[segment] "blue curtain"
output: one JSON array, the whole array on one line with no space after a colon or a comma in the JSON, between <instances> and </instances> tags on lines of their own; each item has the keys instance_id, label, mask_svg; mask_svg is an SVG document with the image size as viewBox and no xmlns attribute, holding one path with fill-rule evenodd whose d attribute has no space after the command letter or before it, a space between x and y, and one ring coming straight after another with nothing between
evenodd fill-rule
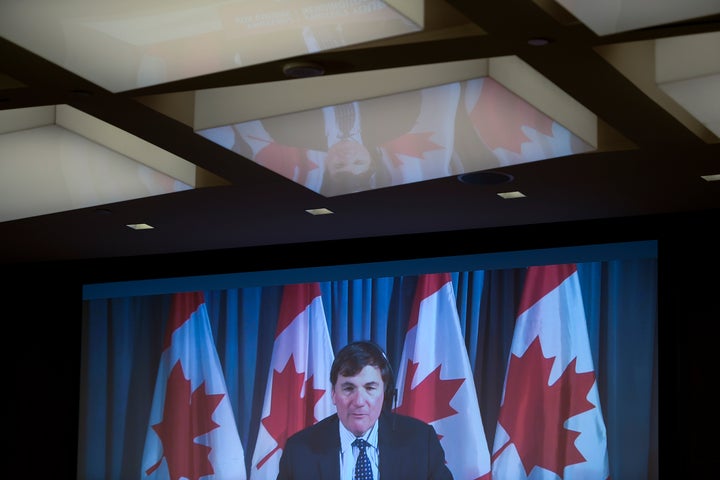
<instances>
[{"instance_id":1,"label":"blue curtain","mask_svg":"<svg viewBox=\"0 0 720 480\"><path fill-rule=\"evenodd\" d=\"M578 267L603 414L606 423L611 478L658 479L658 421L657 259L580 263ZM78 475L79 479L123 480L140 476L143 448L170 301L170 294L85 300L84 308ZM282 285L204 291L218 355L222 364L248 466L251 460L259 425L282 290ZM517 310L525 275L525 268L451 272L465 342L474 377L488 444L492 447ZM335 352L352 340L371 339L383 346L397 372L404 336L404 331L415 289L417 276L394 277L324 282L320 284L331 339Z\"/></svg>"}]
</instances>

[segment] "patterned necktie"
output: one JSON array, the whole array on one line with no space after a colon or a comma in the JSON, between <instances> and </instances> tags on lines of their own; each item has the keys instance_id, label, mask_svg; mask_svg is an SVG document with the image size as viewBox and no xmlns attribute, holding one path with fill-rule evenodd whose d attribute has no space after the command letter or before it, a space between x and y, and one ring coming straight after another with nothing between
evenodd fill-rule
<instances>
[{"instance_id":1,"label":"patterned necktie","mask_svg":"<svg viewBox=\"0 0 720 480\"><path fill-rule=\"evenodd\" d=\"M366 452L366 448L369 444L362 438L357 438L351 445L358 447L360 451L356 463L354 480L373 480L372 471L370 461Z\"/></svg>"},{"instance_id":2,"label":"patterned necktie","mask_svg":"<svg viewBox=\"0 0 720 480\"><path fill-rule=\"evenodd\" d=\"M336 122L339 132L339 139L342 140L346 139L352 136L355 125L355 110L353 104L349 103L338 105L334 107Z\"/></svg>"}]
</instances>

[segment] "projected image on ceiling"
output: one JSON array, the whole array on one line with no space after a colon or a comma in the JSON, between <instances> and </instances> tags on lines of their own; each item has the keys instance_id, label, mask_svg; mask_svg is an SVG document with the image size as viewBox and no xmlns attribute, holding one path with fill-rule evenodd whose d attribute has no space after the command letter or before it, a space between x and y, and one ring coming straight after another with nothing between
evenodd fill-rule
<instances>
[{"instance_id":1,"label":"projected image on ceiling","mask_svg":"<svg viewBox=\"0 0 720 480\"><path fill-rule=\"evenodd\" d=\"M31 45L33 52L114 92L131 90L261 63L420 31L422 26L389 3L381 0L301 0L285 1L247 0L211 0L200 2L170 2L162 0L148 0L124 2L91 2L39 0L31 2L4 2L0 25L3 37L16 43ZM403 1L403 8L411 11L423 2Z\"/></svg>"},{"instance_id":2,"label":"projected image on ceiling","mask_svg":"<svg viewBox=\"0 0 720 480\"><path fill-rule=\"evenodd\" d=\"M417 182L592 151L596 148L489 76L400 93L201 130L198 134L324 196L333 196Z\"/></svg>"}]
</instances>

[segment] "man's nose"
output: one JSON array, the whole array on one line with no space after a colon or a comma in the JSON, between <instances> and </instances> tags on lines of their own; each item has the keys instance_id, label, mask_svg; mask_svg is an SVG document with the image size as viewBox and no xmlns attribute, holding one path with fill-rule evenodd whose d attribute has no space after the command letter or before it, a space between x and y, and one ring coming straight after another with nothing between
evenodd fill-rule
<instances>
[{"instance_id":1,"label":"man's nose","mask_svg":"<svg viewBox=\"0 0 720 480\"><path fill-rule=\"evenodd\" d=\"M360 389L358 389L355 394L354 402L361 405L367 402L368 396L367 392L364 391Z\"/></svg>"}]
</instances>

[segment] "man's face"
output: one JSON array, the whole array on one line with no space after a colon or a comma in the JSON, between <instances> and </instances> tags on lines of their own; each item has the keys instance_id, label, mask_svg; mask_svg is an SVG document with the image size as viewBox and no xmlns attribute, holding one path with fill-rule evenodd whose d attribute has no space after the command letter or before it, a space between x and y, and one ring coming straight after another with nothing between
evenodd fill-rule
<instances>
[{"instance_id":1,"label":"man's face","mask_svg":"<svg viewBox=\"0 0 720 480\"><path fill-rule=\"evenodd\" d=\"M378 367L367 365L355 376L349 378L339 374L332 392L332 401L336 407L339 418L343 425L356 436L361 436L368 431L378 418L381 412L383 404L385 387Z\"/></svg>"},{"instance_id":2,"label":"man's face","mask_svg":"<svg viewBox=\"0 0 720 480\"><path fill-rule=\"evenodd\" d=\"M369 151L362 145L352 140L343 140L333 145L330 149L326 160L328 172L333 176L342 172L346 172L355 175L359 175L367 172L371 164L371 157Z\"/></svg>"}]
</instances>

